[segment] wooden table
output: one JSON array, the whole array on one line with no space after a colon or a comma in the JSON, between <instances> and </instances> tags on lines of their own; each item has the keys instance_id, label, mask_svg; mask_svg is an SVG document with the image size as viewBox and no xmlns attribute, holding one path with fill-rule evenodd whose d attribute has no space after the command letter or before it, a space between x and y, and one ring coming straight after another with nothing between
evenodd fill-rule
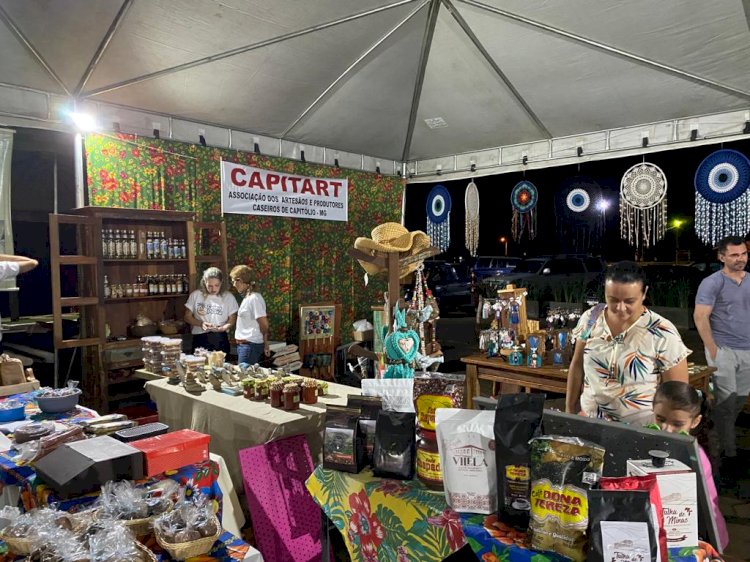
<instances>
[{"instance_id":1,"label":"wooden table","mask_svg":"<svg viewBox=\"0 0 750 562\"><path fill-rule=\"evenodd\" d=\"M462 362L466 364L466 395L465 400L467 408L473 408L473 398L480 395L479 380L488 380L501 386L496 393L509 394L507 393L529 392L534 389L566 395L567 375L567 369L551 366L545 366L537 368L509 365L505 359L499 357L487 358L485 354L476 354L461 358ZM690 369L689 382L693 386L707 393L711 373L715 371L715 367L701 366L695 366Z\"/></svg>"}]
</instances>

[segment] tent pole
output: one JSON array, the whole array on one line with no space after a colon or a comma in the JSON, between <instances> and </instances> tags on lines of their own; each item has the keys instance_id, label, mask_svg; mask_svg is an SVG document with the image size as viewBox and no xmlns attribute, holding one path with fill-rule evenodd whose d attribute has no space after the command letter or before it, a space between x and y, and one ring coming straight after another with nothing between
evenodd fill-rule
<instances>
[{"instance_id":1,"label":"tent pole","mask_svg":"<svg viewBox=\"0 0 750 562\"><path fill-rule=\"evenodd\" d=\"M84 207L85 202L84 194L83 143L83 135L80 133L76 133L74 143L75 171L76 188L75 197L75 202L76 208Z\"/></svg>"}]
</instances>

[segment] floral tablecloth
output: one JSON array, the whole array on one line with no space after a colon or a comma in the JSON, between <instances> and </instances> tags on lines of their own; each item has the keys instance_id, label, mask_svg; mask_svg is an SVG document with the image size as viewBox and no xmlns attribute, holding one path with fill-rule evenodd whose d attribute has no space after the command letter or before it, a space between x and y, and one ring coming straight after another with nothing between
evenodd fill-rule
<instances>
[{"instance_id":1,"label":"floral tablecloth","mask_svg":"<svg viewBox=\"0 0 750 562\"><path fill-rule=\"evenodd\" d=\"M460 514L460 521L468 543L481 562L565 562L566 558L550 553L540 553L527 548L528 541L525 533L514 531L498 520L496 515L466 514ZM702 561L721 562L722 558L708 543L700 542L700 549L688 548L669 548L669 562L697 562Z\"/></svg>"},{"instance_id":2,"label":"floral tablecloth","mask_svg":"<svg viewBox=\"0 0 750 562\"><path fill-rule=\"evenodd\" d=\"M466 543L458 515L447 507L443 492L433 492L424 487L418 480L406 481L377 478L368 469L356 475L318 467L306 482L307 489L326 515L341 532L353 562L372 562L377 561L402 562L417 560L421 562L440 561L459 549Z\"/></svg>"}]
</instances>

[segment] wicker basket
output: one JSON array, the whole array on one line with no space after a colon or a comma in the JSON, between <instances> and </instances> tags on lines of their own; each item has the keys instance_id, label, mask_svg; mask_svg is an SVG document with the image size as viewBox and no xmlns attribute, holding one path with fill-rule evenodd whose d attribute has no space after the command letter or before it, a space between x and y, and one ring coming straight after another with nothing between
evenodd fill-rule
<instances>
[{"instance_id":1,"label":"wicker basket","mask_svg":"<svg viewBox=\"0 0 750 562\"><path fill-rule=\"evenodd\" d=\"M157 324L149 324L145 325L132 325L128 327L132 336L138 338L153 336L157 333Z\"/></svg>"},{"instance_id":2,"label":"wicker basket","mask_svg":"<svg viewBox=\"0 0 750 562\"><path fill-rule=\"evenodd\" d=\"M178 321L160 321L158 325L159 329L163 335L175 335L181 332L181 330L185 327L185 323L182 321L176 320Z\"/></svg>"},{"instance_id":3,"label":"wicker basket","mask_svg":"<svg viewBox=\"0 0 750 562\"><path fill-rule=\"evenodd\" d=\"M156 527L154 532L157 543L174 559L181 561L191 557L200 556L209 552L214 544L221 534L222 530L221 526L215 515L211 517L216 526L217 531L214 535L201 538L193 541L181 543L171 543L164 540L160 531Z\"/></svg>"},{"instance_id":4,"label":"wicker basket","mask_svg":"<svg viewBox=\"0 0 750 562\"><path fill-rule=\"evenodd\" d=\"M158 560L154 553L147 547L140 543L136 541L136 546L138 550L142 553L144 559L150 562L158 562Z\"/></svg>"},{"instance_id":5,"label":"wicker basket","mask_svg":"<svg viewBox=\"0 0 750 562\"><path fill-rule=\"evenodd\" d=\"M125 527L131 530L136 537L142 537L150 534L152 530L153 524L156 518L163 514L154 515L146 518L134 519L118 519ZM99 519L98 509L94 518ZM167 511L171 511L171 506Z\"/></svg>"},{"instance_id":6,"label":"wicker basket","mask_svg":"<svg viewBox=\"0 0 750 562\"><path fill-rule=\"evenodd\" d=\"M2 533L0 533L0 539L6 543L10 552L20 555L30 555L32 548L32 540L28 538L18 537L12 537L6 536Z\"/></svg>"}]
</instances>

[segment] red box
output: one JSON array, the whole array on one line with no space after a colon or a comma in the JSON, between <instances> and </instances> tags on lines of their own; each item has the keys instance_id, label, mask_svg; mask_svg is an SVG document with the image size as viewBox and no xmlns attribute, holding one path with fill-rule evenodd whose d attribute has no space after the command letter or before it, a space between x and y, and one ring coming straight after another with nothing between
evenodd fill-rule
<instances>
[{"instance_id":1,"label":"red box","mask_svg":"<svg viewBox=\"0 0 750 562\"><path fill-rule=\"evenodd\" d=\"M165 434L132 442L128 444L142 451L145 459L144 468L144 476L153 476L169 470L175 470L187 465L200 463L209 460L209 448L210 436L205 434L186 429L172 432Z\"/></svg>"}]
</instances>

